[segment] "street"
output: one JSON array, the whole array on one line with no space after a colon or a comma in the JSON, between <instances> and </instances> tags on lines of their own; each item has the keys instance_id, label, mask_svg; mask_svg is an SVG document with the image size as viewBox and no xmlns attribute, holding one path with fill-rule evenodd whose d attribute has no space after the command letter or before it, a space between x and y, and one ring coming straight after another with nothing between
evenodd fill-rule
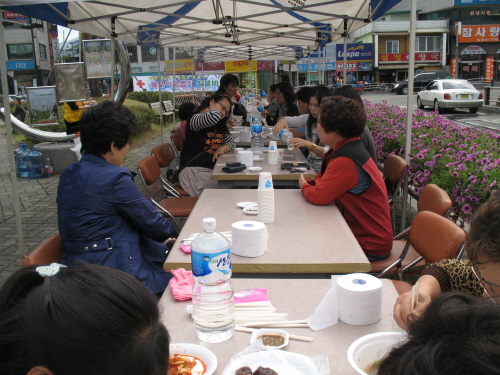
<instances>
[{"instance_id":1,"label":"street","mask_svg":"<svg viewBox=\"0 0 500 375\"><path fill-rule=\"evenodd\" d=\"M445 117L456 122L459 125L463 127L473 127L500 131L500 113L490 112L485 107L481 107L476 114L471 114L468 109L457 109L445 110L440 114ZM375 104L385 101L392 105L395 105L406 108L407 106L407 95L399 95L389 92L364 92L362 95L362 99L367 100ZM412 98L412 107L415 112L417 110L416 99L417 95L415 93ZM422 110L426 113L430 113L432 108L427 107Z\"/></svg>"}]
</instances>

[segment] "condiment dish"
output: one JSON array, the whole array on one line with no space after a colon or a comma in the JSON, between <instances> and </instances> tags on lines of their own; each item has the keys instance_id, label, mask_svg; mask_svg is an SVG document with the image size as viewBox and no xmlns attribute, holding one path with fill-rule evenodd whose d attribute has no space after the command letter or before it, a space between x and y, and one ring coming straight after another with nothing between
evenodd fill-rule
<instances>
[{"instance_id":1,"label":"condiment dish","mask_svg":"<svg viewBox=\"0 0 500 375\"><path fill-rule=\"evenodd\" d=\"M281 349L288 345L289 339L289 333L283 330L275 329L264 328L253 331L251 337L250 342L254 343L262 337L264 346L270 348L277 349ZM282 343L279 345L273 345L273 344Z\"/></svg>"}]
</instances>

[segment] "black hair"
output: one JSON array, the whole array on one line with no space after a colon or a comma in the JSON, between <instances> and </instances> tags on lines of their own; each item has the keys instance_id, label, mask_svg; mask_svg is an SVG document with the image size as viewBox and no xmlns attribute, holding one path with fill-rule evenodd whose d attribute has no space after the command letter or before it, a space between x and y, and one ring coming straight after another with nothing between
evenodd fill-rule
<instances>
[{"instance_id":1,"label":"black hair","mask_svg":"<svg viewBox=\"0 0 500 375\"><path fill-rule=\"evenodd\" d=\"M133 277L121 271L97 265L85 265L62 268L53 277L42 277L36 270L36 265L26 267L17 271L4 282L0 289L0 360L2 374L24 375L35 366L43 366L56 374L89 375L165 375L168 367L170 337L166 329L160 321L156 297L141 283Z\"/></svg>"},{"instance_id":2,"label":"black hair","mask_svg":"<svg viewBox=\"0 0 500 375\"><path fill-rule=\"evenodd\" d=\"M184 121L188 119L193 113L197 106L193 103L189 102L188 103L184 103L179 106L178 113L180 120Z\"/></svg>"},{"instance_id":3,"label":"black hair","mask_svg":"<svg viewBox=\"0 0 500 375\"><path fill-rule=\"evenodd\" d=\"M277 88L276 89L280 91L284 96L284 98L287 104L287 106L294 104L295 100L295 94L292 85L287 81L282 81L277 84Z\"/></svg>"},{"instance_id":4,"label":"black hair","mask_svg":"<svg viewBox=\"0 0 500 375\"><path fill-rule=\"evenodd\" d=\"M354 100L338 96L331 96L333 97L324 98L321 103L319 121L326 133L336 132L341 136L346 138L359 137L362 133L364 129L366 121L366 113L361 104Z\"/></svg>"},{"instance_id":5,"label":"black hair","mask_svg":"<svg viewBox=\"0 0 500 375\"><path fill-rule=\"evenodd\" d=\"M239 80L237 76L233 74L227 74L223 75L220 80L220 84L218 89L217 92L225 92L225 87L231 84L234 84L235 86L239 86Z\"/></svg>"},{"instance_id":6,"label":"black hair","mask_svg":"<svg viewBox=\"0 0 500 375\"><path fill-rule=\"evenodd\" d=\"M341 96L355 100L362 104L364 109L364 105L360 95L352 86L347 85L336 88L333 92L333 96Z\"/></svg>"},{"instance_id":7,"label":"black hair","mask_svg":"<svg viewBox=\"0 0 500 375\"><path fill-rule=\"evenodd\" d=\"M278 86L278 84L271 84L269 87L269 91L273 92L273 94L276 90Z\"/></svg>"},{"instance_id":8,"label":"black hair","mask_svg":"<svg viewBox=\"0 0 500 375\"><path fill-rule=\"evenodd\" d=\"M495 305L488 299L474 297L461 293L444 293L434 299L422 317L410 324L408 330L408 340L401 345L392 349L382 361L378 370L377 375L391 375L395 374L410 375L455 375L500 374L500 368L500 305Z\"/></svg>"},{"instance_id":9,"label":"black hair","mask_svg":"<svg viewBox=\"0 0 500 375\"><path fill-rule=\"evenodd\" d=\"M308 103L312 88L307 86L305 87L303 87L300 89L295 93L296 99L301 101L305 103Z\"/></svg>"},{"instance_id":10,"label":"black hair","mask_svg":"<svg viewBox=\"0 0 500 375\"><path fill-rule=\"evenodd\" d=\"M315 97L317 100L319 105L321 105L322 99L331 95L330 89L326 86L322 85L317 85L319 86L312 87L309 94L308 103L311 97ZM318 120L310 114L306 123L306 130L308 138L312 139L313 130L316 126Z\"/></svg>"},{"instance_id":11,"label":"black hair","mask_svg":"<svg viewBox=\"0 0 500 375\"><path fill-rule=\"evenodd\" d=\"M17 100L18 103L21 104L21 98L17 96L16 95L13 99L13 100Z\"/></svg>"},{"instance_id":12,"label":"black hair","mask_svg":"<svg viewBox=\"0 0 500 375\"><path fill-rule=\"evenodd\" d=\"M85 111L79 121L80 132L83 151L94 154L103 155L110 151L112 141L117 149L121 149L130 141L131 133L137 129L137 119L130 109L117 102L107 100L101 102Z\"/></svg>"},{"instance_id":13,"label":"black hair","mask_svg":"<svg viewBox=\"0 0 500 375\"><path fill-rule=\"evenodd\" d=\"M213 96L209 97L206 97L197 108L195 113L199 113L206 109L210 106L210 102L213 100L216 102L218 102L225 98L229 101L231 108L228 109L230 114L231 113L232 113L233 104L230 98L224 93L220 92L216 92ZM225 132L223 131L228 131L227 125L227 121L229 117L225 117L227 118L222 118L217 124L219 130Z\"/></svg>"}]
</instances>

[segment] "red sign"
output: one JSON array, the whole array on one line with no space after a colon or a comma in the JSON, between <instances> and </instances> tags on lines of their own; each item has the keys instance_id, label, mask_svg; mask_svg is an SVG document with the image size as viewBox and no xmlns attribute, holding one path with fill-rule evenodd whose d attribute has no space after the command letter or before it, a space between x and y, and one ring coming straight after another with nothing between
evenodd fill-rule
<instances>
[{"instance_id":1,"label":"red sign","mask_svg":"<svg viewBox=\"0 0 500 375\"><path fill-rule=\"evenodd\" d=\"M257 63L257 67L259 71L264 70L274 70L274 61L270 60L272 61L258 61Z\"/></svg>"},{"instance_id":2,"label":"red sign","mask_svg":"<svg viewBox=\"0 0 500 375\"><path fill-rule=\"evenodd\" d=\"M202 71L224 71L225 67L224 62L204 62L202 63L198 61L196 61L196 70L197 72Z\"/></svg>"},{"instance_id":3,"label":"red sign","mask_svg":"<svg viewBox=\"0 0 500 375\"><path fill-rule=\"evenodd\" d=\"M383 63L386 62L392 62L390 63L398 62L405 63L409 61L409 54L407 53L405 54L379 54L379 62ZM415 52L415 61L424 62L433 62L440 61L441 57L441 52Z\"/></svg>"},{"instance_id":4,"label":"red sign","mask_svg":"<svg viewBox=\"0 0 500 375\"><path fill-rule=\"evenodd\" d=\"M486 57L485 70L485 80L487 81L491 81L493 78L494 60L494 58L492 57Z\"/></svg>"},{"instance_id":5,"label":"red sign","mask_svg":"<svg viewBox=\"0 0 500 375\"><path fill-rule=\"evenodd\" d=\"M455 58L451 58L450 61L450 71L451 75L453 78L457 78L456 75L456 71L457 65L456 60Z\"/></svg>"},{"instance_id":6,"label":"red sign","mask_svg":"<svg viewBox=\"0 0 500 375\"><path fill-rule=\"evenodd\" d=\"M21 19L28 18L28 17L18 13L8 12L3 12L3 18L6 19Z\"/></svg>"},{"instance_id":7,"label":"red sign","mask_svg":"<svg viewBox=\"0 0 500 375\"><path fill-rule=\"evenodd\" d=\"M466 26L462 25L461 30L461 35L458 36L458 43L484 42L498 42L500 33L500 25L476 25Z\"/></svg>"}]
</instances>

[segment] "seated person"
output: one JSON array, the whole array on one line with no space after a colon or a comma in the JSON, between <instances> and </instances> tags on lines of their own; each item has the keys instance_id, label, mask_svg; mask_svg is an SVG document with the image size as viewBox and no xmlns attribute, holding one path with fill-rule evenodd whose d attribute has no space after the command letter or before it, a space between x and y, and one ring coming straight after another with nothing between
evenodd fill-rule
<instances>
[{"instance_id":1,"label":"seated person","mask_svg":"<svg viewBox=\"0 0 500 375\"><path fill-rule=\"evenodd\" d=\"M377 375L392 375L396 374L413 375L449 375L496 374L500 373L500 306L488 300L477 298L461 293L452 292L444 294L435 299L421 318L408 325L408 340L393 348L382 361L378 369Z\"/></svg>"},{"instance_id":2,"label":"seated person","mask_svg":"<svg viewBox=\"0 0 500 375\"><path fill-rule=\"evenodd\" d=\"M422 314L429 305L431 301L443 292L452 291L458 291L467 293L473 296L483 296L500 302L500 193L495 193L477 211L473 217L465 245L465 249L468 260L445 259L432 264L424 270L419 278L419 301L414 310L411 309L411 292L404 293L399 296L394 307L394 317L399 326L405 330L409 319L413 319Z\"/></svg>"},{"instance_id":3,"label":"seated person","mask_svg":"<svg viewBox=\"0 0 500 375\"><path fill-rule=\"evenodd\" d=\"M193 103L189 102L180 105L178 111L179 119L182 121L180 127L182 136L183 136L184 140L186 136L186 129L187 121L196 109L197 106Z\"/></svg>"},{"instance_id":4,"label":"seated person","mask_svg":"<svg viewBox=\"0 0 500 375\"><path fill-rule=\"evenodd\" d=\"M233 115L242 116L242 126L248 126L247 117L248 114L246 108L242 104L238 103L239 99L236 98L241 98L241 96L238 92L239 82L238 76L229 73L222 76L220 80L220 84L218 89L214 95L218 95L223 94L227 95L231 101L233 106L231 112Z\"/></svg>"},{"instance_id":5,"label":"seated person","mask_svg":"<svg viewBox=\"0 0 500 375\"><path fill-rule=\"evenodd\" d=\"M15 97L13 100L13 104L15 108L13 112L12 111L12 115L20 121L24 123L26 115L26 111L21 103L21 99L19 97Z\"/></svg>"},{"instance_id":6,"label":"seated person","mask_svg":"<svg viewBox=\"0 0 500 375\"><path fill-rule=\"evenodd\" d=\"M267 93L268 106L265 106L263 111L262 111L260 116L265 117L269 116L274 117L276 112L278 108L278 104L275 95L276 89L278 85L277 84L273 84L269 86Z\"/></svg>"},{"instance_id":7,"label":"seated person","mask_svg":"<svg viewBox=\"0 0 500 375\"><path fill-rule=\"evenodd\" d=\"M266 122L268 126L274 126L278 121L281 117L290 116L299 116L299 110L295 102L295 96L293 88L289 82L284 81L279 83L278 82L276 89L274 93L278 106L276 111L274 115L268 114L266 117Z\"/></svg>"},{"instance_id":8,"label":"seated person","mask_svg":"<svg viewBox=\"0 0 500 375\"><path fill-rule=\"evenodd\" d=\"M134 182L132 172L120 166L128 152L130 136L137 123L135 115L127 108L115 102L104 101L84 112L80 121L83 156L79 162L71 164L63 173L60 178L57 197L58 213L58 225L64 251L61 263L69 265L82 261L119 269L137 278L154 293L160 293L164 291L172 275L162 270L168 248L162 241L176 234L170 223L139 190Z\"/></svg>"},{"instance_id":9,"label":"seated person","mask_svg":"<svg viewBox=\"0 0 500 375\"><path fill-rule=\"evenodd\" d=\"M18 375L57 375L61 374L84 375L167 375L169 356L169 334L159 319L158 301L140 282L123 272L109 268L90 264L68 267L54 263L50 266L30 266L20 269L5 280L0 289L0 360L3 374Z\"/></svg>"},{"instance_id":10,"label":"seated person","mask_svg":"<svg viewBox=\"0 0 500 375\"><path fill-rule=\"evenodd\" d=\"M361 104L351 99L340 97L324 98L320 107L320 113L317 123L317 131L321 142L331 148L324 154L321 168L314 180L306 179L301 174L299 182L304 198L313 204L320 205L336 204L361 247L370 261L385 259L390 253L392 246L392 227L386 188L380 172L363 145L359 137L363 131L366 121L366 114Z\"/></svg>"},{"instance_id":11,"label":"seated person","mask_svg":"<svg viewBox=\"0 0 500 375\"><path fill-rule=\"evenodd\" d=\"M186 128L186 137L184 141L180 159L179 176L179 181L183 189L191 196L196 197L200 196L204 189L214 189L218 188L218 183L210 178L218 156L233 150L235 146L234 140L227 127L228 117L231 112L232 104L229 97L224 94L216 93L211 97L205 99L197 109L195 114L189 118Z\"/></svg>"}]
</instances>

